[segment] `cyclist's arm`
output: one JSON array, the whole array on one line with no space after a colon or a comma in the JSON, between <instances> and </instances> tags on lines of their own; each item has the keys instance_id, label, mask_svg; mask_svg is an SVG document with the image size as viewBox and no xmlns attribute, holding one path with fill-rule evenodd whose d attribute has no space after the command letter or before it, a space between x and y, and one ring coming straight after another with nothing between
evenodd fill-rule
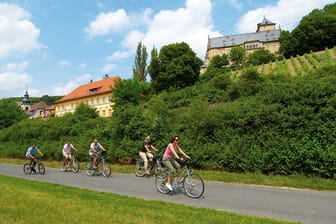
<instances>
[{"instance_id":1,"label":"cyclist's arm","mask_svg":"<svg viewBox=\"0 0 336 224\"><path fill-rule=\"evenodd\" d=\"M99 146L103 151L107 151L106 150L99 142Z\"/></svg>"},{"instance_id":2,"label":"cyclist's arm","mask_svg":"<svg viewBox=\"0 0 336 224\"><path fill-rule=\"evenodd\" d=\"M190 159L190 155L189 157L179 146L178 148L179 150L182 155L187 158Z\"/></svg>"},{"instance_id":3,"label":"cyclist's arm","mask_svg":"<svg viewBox=\"0 0 336 224\"><path fill-rule=\"evenodd\" d=\"M148 146L149 145L144 144L144 146L147 152L151 152L151 151Z\"/></svg>"},{"instance_id":4,"label":"cyclist's arm","mask_svg":"<svg viewBox=\"0 0 336 224\"><path fill-rule=\"evenodd\" d=\"M39 150L38 149L38 153L43 157L43 153Z\"/></svg>"},{"instance_id":5,"label":"cyclist's arm","mask_svg":"<svg viewBox=\"0 0 336 224\"><path fill-rule=\"evenodd\" d=\"M151 145L151 148L158 152L159 151L155 146Z\"/></svg>"}]
</instances>

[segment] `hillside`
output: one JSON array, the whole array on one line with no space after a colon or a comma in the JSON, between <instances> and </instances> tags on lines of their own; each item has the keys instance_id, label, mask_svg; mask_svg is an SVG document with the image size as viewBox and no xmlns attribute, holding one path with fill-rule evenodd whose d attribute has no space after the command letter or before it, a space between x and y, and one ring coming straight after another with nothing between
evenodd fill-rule
<instances>
[{"instance_id":1,"label":"hillside","mask_svg":"<svg viewBox=\"0 0 336 224\"><path fill-rule=\"evenodd\" d=\"M328 64L335 64L336 60L336 46L332 49L326 49L323 51L317 52L313 52L309 54L306 54L302 56L293 57L289 59L285 59L283 60L270 63L260 66L258 66L258 72L264 75L275 74L273 73L279 74L279 73L283 74L287 74L293 76L299 76L307 74L308 71L322 66Z\"/></svg>"}]
</instances>

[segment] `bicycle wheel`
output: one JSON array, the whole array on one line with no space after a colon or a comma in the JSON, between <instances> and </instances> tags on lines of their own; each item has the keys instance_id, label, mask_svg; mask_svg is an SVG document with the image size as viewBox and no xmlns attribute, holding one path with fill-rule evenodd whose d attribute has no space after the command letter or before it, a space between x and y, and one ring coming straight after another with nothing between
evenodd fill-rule
<instances>
[{"instance_id":1,"label":"bicycle wheel","mask_svg":"<svg viewBox=\"0 0 336 224\"><path fill-rule=\"evenodd\" d=\"M137 159L136 160L136 161L134 165L134 171L135 175L139 177L143 177L145 175L144 164L144 163L143 159L139 158Z\"/></svg>"},{"instance_id":2,"label":"bicycle wheel","mask_svg":"<svg viewBox=\"0 0 336 224\"><path fill-rule=\"evenodd\" d=\"M191 175L186 176L183 181L183 188L187 195L192 198L198 198L202 196L204 192L204 184L203 180L199 175L195 174L189 174Z\"/></svg>"},{"instance_id":3,"label":"bicycle wheel","mask_svg":"<svg viewBox=\"0 0 336 224\"><path fill-rule=\"evenodd\" d=\"M73 160L72 163L72 172L77 173L78 173L80 169L80 165L78 161L77 160Z\"/></svg>"},{"instance_id":4,"label":"bicycle wheel","mask_svg":"<svg viewBox=\"0 0 336 224\"><path fill-rule=\"evenodd\" d=\"M32 170L31 171L31 167L29 163L25 163L23 167L23 170L26 175L27 175L31 174Z\"/></svg>"},{"instance_id":5,"label":"bicycle wheel","mask_svg":"<svg viewBox=\"0 0 336 224\"><path fill-rule=\"evenodd\" d=\"M103 176L107 178L108 177L111 175L111 168L110 164L106 162L102 162L100 166L101 166L100 169L102 172Z\"/></svg>"},{"instance_id":6,"label":"bicycle wheel","mask_svg":"<svg viewBox=\"0 0 336 224\"><path fill-rule=\"evenodd\" d=\"M64 165L64 161L62 161L60 167L61 171L66 172L67 171L67 167L65 163Z\"/></svg>"},{"instance_id":7,"label":"bicycle wheel","mask_svg":"<svg viewBox=\"0 0 336 224\"><path fill-rule=\"evenodd\" d=\"M94 161L88 160L86 164L86 172L88 176L93 176L95 173L95 169L93 169L93 162Z\"/></svg>"},{"instance_id":8,"label":"bicycle wheel","mask_svg":"<svg viewBox=\"0 0 336 224\"><path fill-rule=\"evenodd\" d=\"M165 194L169 193L170 191L166 186L168 175L169 175L167 171L159 171L157 175L155 177L155 185L158 191Z\"/></svg>"},{"instance_id":9,"label":"bicycle wheel","mask_svg":"<svg viewBox=\"0 0 336 224\"><path fill-rule=\"evenodd\" d=\"M40 161L37 165L38 169L38 172L42 175L46 174L45 173L45 167Z\"/></svg>"}]
</instances>

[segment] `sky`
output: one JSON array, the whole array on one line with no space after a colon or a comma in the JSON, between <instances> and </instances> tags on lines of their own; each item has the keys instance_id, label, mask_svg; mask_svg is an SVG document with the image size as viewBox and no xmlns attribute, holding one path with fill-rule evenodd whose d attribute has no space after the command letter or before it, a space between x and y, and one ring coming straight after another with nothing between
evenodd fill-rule
<instances>
[{"instance_id":1,"label":"sky","mask_svg":"<svg viewBox=\"0 0 336 224\"><path fill-rule=\"evenodd\" d=\"M141 41L149 55L154 46L159 50L162 46L174 43L186 42L200 59L204 60L207 45L208 37L213 37L255 32L257 27L264 17L275 23L277 28L290 31L296 27L302 18L314 9L322 9L325 5L334 3L336 0L10 0L6 1L0 0L0 98L21 97L28 91L29 95L34 97L66 95L80 85L87 83L91 80L98 81L106 74L110 76L118 76L124 79L132 79L137 44Z\"/></svg>"}]
</instances>

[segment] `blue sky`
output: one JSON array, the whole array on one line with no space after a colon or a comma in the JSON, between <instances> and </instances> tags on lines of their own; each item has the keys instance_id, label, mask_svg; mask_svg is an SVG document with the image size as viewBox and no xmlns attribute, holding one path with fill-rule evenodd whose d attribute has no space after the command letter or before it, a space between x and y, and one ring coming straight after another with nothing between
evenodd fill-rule
<instances>
[{"instance_id":1,"label":"blue sky","mask_svg":"<svg viewBox=\"0 0 336 224\"><path fill-rule=\"evenodd\" d=\"M23 96L27 88L30 96L55 95L65 95L81 84L99 80L106 74L127 79L131 78L137 44L140 40L146 47L149 54L154 45L157 49L165 45L182 41L187 42L203 61L205 55L208 37L255 32L257 23L261 22L264 16L285 30L291 31L300 22L301 18L316 8L321 9L327 4L335 3L333 0L164 0L10 0L0 2L0 98Z\"/></svg>"}]
</instances>

